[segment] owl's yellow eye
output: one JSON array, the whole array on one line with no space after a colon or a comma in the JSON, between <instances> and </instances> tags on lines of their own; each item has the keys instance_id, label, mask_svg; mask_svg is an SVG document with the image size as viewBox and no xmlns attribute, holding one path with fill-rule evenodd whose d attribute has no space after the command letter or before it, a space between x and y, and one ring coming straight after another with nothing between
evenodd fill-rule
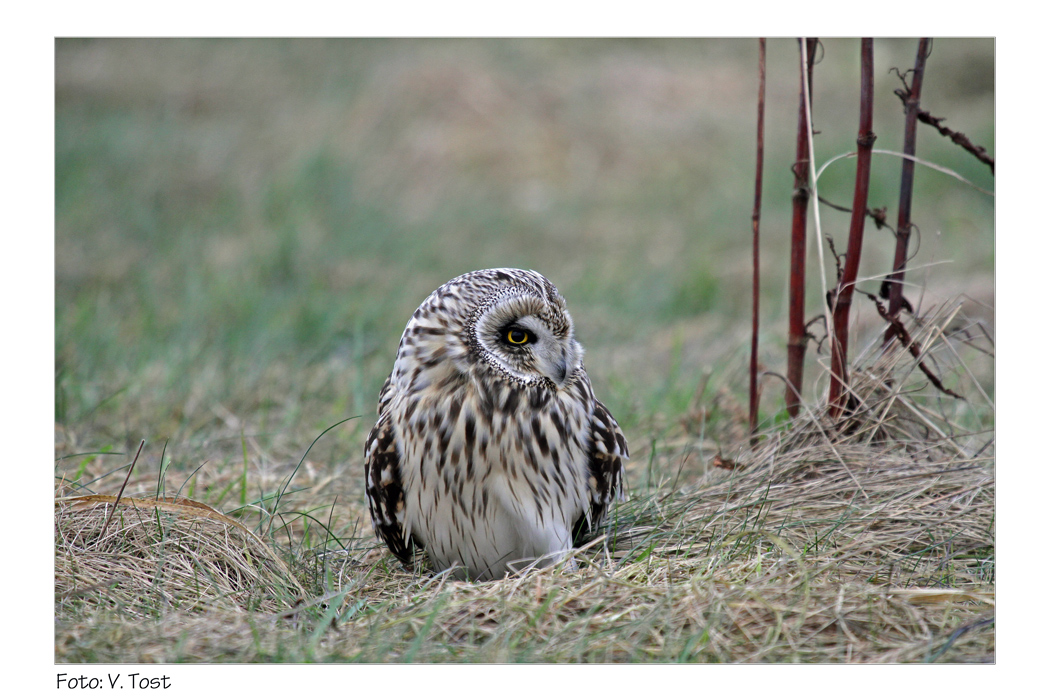
<instances>
[{"instance_id":1,"label":"owl's yellow eye","mask_svg":"<svg viewBox=\"0 0 1050 700\"><path fill-rule=\"evenodd\" d=\"M519 345L527 343L529 340L529 334L523 330L515 328L508 330L506 337L507 341L512 344Z\"/></svg>"}]
</instances>

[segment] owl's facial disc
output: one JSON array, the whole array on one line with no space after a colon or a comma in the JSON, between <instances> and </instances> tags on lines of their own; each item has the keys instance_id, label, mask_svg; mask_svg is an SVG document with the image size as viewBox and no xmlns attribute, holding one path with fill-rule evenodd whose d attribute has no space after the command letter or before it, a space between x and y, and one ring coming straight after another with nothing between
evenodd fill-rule
<instances>
[{"instance_id":1,"label":"owl's facial disc","mask_svg":"<svg viewBox=\"0 0 1050 700\"><path fill-rule=\"evenodd\" d=\"M565 320L556 326L560 330L556 333L542 316L550 316L541 300L525 297L508 306L516 306L525 302L530 308L494 308L483 314L478 325L478 339L489 353L489 358L508 374L523 381L532 383L544 376L560 388L565 387L581 363L583 349L573 337L571 319L565 314L558 317Z\"/></svg>"},{"instance_id":2,"label":"owl's facial disc","mask_svg":"<svg viewBox=\"0 0 1050 700\"><path fill-rule=\"evenodd\" d=\"M582 348L571 335L560 337L553 333L541 319L531 315L516 319L501 330L501 344L511 352L518 356L537 373L549 379L560 388L564 387L579 365L582 354Z\"/></svg>"}]
</instances>

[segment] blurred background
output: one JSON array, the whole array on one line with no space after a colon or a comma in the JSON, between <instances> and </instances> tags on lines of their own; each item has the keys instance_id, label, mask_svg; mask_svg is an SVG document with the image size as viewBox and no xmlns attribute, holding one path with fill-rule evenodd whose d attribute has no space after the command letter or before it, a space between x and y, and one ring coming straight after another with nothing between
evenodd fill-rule
<instances>
[{"instance_id":1,"label":"blurred background","mask_svg":"<svg viewBox=\"0 0 1050 700\"><path fill-rule=\"evenodd\" d=\"M667 429L718 388L746 404L758 44L757 39L587 40L258 40L60 40L56 41L56 456L87 450L126 450L143 438L158 452L165 440L189 462L234 460L250 435L264 463L299 457L314 437L337 421L359 415L311 456L332 464L359 463L380 385L391 368L400 334L415 307L438 285L469 270L495 266L534 268L553 280L570 304L595 389L636 443ZM962 295L974 316L993 322L993 198L933 169L918 167L913 215L921 241L908 278L912 303ZM765 178L762 218L762 363L782 373L785 361L787 258L798 98L797 41L773 38L768 46ZM994 41L987 39L936 39L927 66L921 105L994 155ZM817 165L854 148L858 122L859 40L823 40L813 80ZM916 39L876 40L876 149L901 150L903 115L894 69L914 65ZM995 190L989 168L921 124L917 156L955 171L984 190ZM892 264L893 233L867 223L861 288L874 293ZM869 204L895 220L901 161L875 155ZM831 163L820 180L822 197L847 207L852 199L854 160ZM822 226L844 253L849 215L823 207ZM817 257L811 233L808 318L822 309ZM772 383L763 398L763 418L782 410L782 386ZM875 311L859 301L860 334L878 332Z\"/></svg>"}]
</instances>

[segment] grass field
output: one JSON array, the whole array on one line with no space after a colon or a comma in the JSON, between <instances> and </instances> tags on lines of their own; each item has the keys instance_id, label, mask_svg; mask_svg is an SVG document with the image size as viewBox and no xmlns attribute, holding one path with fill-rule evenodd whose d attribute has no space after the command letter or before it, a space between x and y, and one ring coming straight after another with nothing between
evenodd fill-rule
<instances>
[{"instance_id":1,"label":"grass field","mask_svg":"<svg viewBox=\"0 0 1050 700\"><path fill-rule=\"evenodd\" d=\"M873 383L870 415L854 436L835 438L811 415L791 425L783 418L782 384L765 379L761 416L764 441L752 451L745 440L757 40L59 40L56 45L55 495L116 494L141 439L146 442L125 494L191 497L231 516L266 541L297 575L307 601L292 620L282 615L298 596L255 607L234 596L194 603L56 582L55 661L987 661L994 658L994 198L931 168L918 168L913 216L921 238L907 281L928 363L966 402L937 394L905 354L872 374L896 379L889 396ZM462 272L495 265L539 269L569 301L597 394L619 420L631 446L628 499L580 572L547 571L492 584L464 584L402 571L372 536L363 491L362 446L405 322L429 291ZM798 90L795 42L774 39L769 46L760 361L783 373L788 239ZM993 41L937 39L927 69L922 106L995 154ZM814 76L817 164L853 149L857 127L859 41L827 40ZM877 40L875 148L899 151L904 121L891 68L912 66L916 41ZM993 192L990 170L928 127L921 128L917 155ZM872 293L892 263L893 236L868 224L860 287ZM895 213L901 161L876 155L869 204ZM867 300L857 300L855 348L866 349L857 366L874 367L878 317ZM847 206L852 194L853 161L839 159L820 178L821 196ZM817 413L826 386L824 346L808 354L806 399ZM822 227L844 251L848 215L823 208ZM811 245L808 316L822 309L818 257ZM716 454L744 465L733 471L712 466Z\"/></svg>"}]
</instances>

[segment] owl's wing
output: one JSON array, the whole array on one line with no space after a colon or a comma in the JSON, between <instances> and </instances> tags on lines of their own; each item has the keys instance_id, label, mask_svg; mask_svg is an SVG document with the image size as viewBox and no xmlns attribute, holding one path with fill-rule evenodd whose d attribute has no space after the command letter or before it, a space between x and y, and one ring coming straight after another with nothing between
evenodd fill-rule
<instances>
[{"instance_id":1,"label":"owl's wing","mask_svg":"<svg viewBox=\"0 0 1050 700\"><path fill-rule=\"evenodd\" d=\"M616 421L602 403L596 400L591 425L591 446L588 460L590 501L590 510L578 520L574 529L574 546L585 544L587 532L600 526L604 520L613 500L622 497L623 485L623 463L629 456L626 440Z\"/></svg>"},{"instance_id":2,"label":"owl's wing","mask_svg":"<svg viewBox=\"0 0 1050 700\"><path fill-rule=\"evenodd\" d=\"M398 455L389 412L382 412L379 420L368 435L365 452L366 487L372 523L376 534L399 560L406 564L410 563L413 555L414 541L405 538L403 527L404 511L404 500Z\"/></svg>"},{"instance_id":3,"label":"owl's wing","mask_svg":"<svg viewBox=\"0 0 1050 700\"><path fill-rule=\"evenodd\" d=\"M394 394L392 381L393 377L393 371L386 379L379 393L378 414L381 416L386 413Z\"/></svg>"}]
</instances>

